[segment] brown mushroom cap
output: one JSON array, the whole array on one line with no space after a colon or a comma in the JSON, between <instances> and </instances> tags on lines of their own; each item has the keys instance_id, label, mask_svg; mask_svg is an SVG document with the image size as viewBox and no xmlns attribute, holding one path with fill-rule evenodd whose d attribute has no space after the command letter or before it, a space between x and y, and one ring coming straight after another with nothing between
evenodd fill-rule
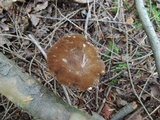
<instances>
[{"instance_id":1,"label":"brown mushroom cap","mask_svg":"<svg viewBox=\"0 0 160 120\"><path fill-rule=\"evenodd\" d=\"M47 64L51 72L56 78L59 83L69 86L75 86L82 90L88 89L90 87L95 84L98 84L100 75L104 74L105 72L105 65L103 61L101 60L96 48L94 48L94 46L87 42L87 41L82 35L78 34L73 34L75 35L71 35L65 36L59 40L48 50L47 57Z\"/></svg>"}]
</instances>

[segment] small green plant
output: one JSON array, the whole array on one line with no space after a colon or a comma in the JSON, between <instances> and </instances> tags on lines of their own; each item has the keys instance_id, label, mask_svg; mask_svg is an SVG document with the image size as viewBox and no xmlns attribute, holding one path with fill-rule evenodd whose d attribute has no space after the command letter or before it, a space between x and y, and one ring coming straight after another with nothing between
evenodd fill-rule
<instances>
[{"instance_id":1,"label":"small green plant","mask_svg":"<svg viewBox=\"0 0 160 120\"><path fill-rule=\"evenodd\" d=\"M109 85L116 85L118 83L118 79L116 78L114 79L107 84Z\"/></svg>"},{"instance_id":2,"label":"small green plant","mask_svg":"<svg viewBox=\"0 0 160 120\"><path fill-rule=\"evenodd\" d=\"M137 29L138 29L142 28L142 24L140 20L136 19L138 20L135 20L135 25Z\"/></svg>"},{"instance_id":3,"label":"small green plant","mask_svg":"<svg viewBox=\"0 0 160 120\"><path fill-rule=\"evenodd\" d=\"M117 62L119 63L116 63L114 68L113 71L114 72L118 72L122 71L122 70L127 68L127 63L121 62Z\"/></svg>"},{"instance_id":4,"label":"small green plant","mask_svg":"<svg viewBox=\"0 0 160 120\"><path fill-rule=\"evenodd\" d=\"M130 3L125 0L123 0L123 4L125 9L127 9L128 12L130 8L131 8Z\"/></svg>"},{"instance_id":5,"label":"small green plant","mask_svg":"<svg viewBox=\"0 0 160 120\"><path fill-rule=\"evenodd\" d=\"M146 1L146 4L149 15L151 19L151 20L155 22L157 26L157 29L160 30L160 9L158 9L156 3L154 2L151 3L151 1Z\"/></svg>"},{"instance_id":6,"label":"small green plant","mask_svg":"<svg viewBox=\"0 0 160 120\"><path fill-rule=\"evenodd\" d=\"M113 14L116 14L118 9L118 2L114 0L111 2L113 2L113 6L112 10L111 10Z\"/></svg>"},{"instance_id":7,"label":"small green plant","mask_svg":"<svg viewBox=\"0 0 160 120\"><path fill-rule=\"evenodd\" d=\"M152 16L155 21L158 27L157 29L160 30L160 9L157 9L157 7L154 3L152 6L152 14L151 18Z\"/></svg>"},{"instance_id":8,"label":"small green plant","mask_svg":"<svg viewBox=\"0 0 160 120\"><path fill-rule=\"evenodd\" d=\"M101 58L105 61L108 61L108 58L105 56L109 56L111 52L109 51L112 51L116 53L119 53L120 50L119 49L115 43L111 42L109 42L109 43L108 49L110 50L107 50L104 54L106 55Z\"/></svg>"}]
</instances>

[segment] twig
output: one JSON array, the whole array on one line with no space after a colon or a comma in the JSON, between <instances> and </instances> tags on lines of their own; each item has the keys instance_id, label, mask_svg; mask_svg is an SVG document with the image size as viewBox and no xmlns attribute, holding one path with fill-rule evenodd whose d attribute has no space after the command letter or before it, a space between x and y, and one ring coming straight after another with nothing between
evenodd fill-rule
<instances>
[{"instance_id":1,"label":"twig","mask_svg":"<svg viewBox=\"0 0 160 120\"><path fill-rule=\"evenodd\" d=\"M146 112L148 116L149 116L151 120L153 120L153 119L150 115L148 111L141 100L141 99L138 95L135 88L132 77L130 69L129 61L127 59L127 65L129 77L133 91L135 95L138 99L140 103Z\"/></svg>"},{"instance_id":2,"label":"twig","mask_svg":"<svg viewBox=\"0 0 160 120\"><path fill-rule=\"evenodd\" d=\"M114 79L123 73L124 71L123 70L121 71L115 75L110 78L107 79L99 83L98 86L110 81Z\"/></svg>"},{"instance_id":3,"label":"twig","mask_svg":"<svg viewBox=\"0 0 160 120\"><path fill-rule=\"evenodd\" d=\"M88 22L90 21L88 21L90 17L91 13L92 5L91 3L90 7L88 2L89 11L88 9L87 17L85 23L85 27L84 32L87 33L88 29ZM87 35L85 33L85 37L87 40Z\"/></svg>"},{"instance_id":4,"label":"twig","mask_svg":"<svg viewBox=\"0 0 160 120\"><path fill-rule=\"evenodd\" d=\"M64 85L61 85L64 91L68 104L72 105L71 102L71 101L66 88Z\"/></svg>"},{"instance_id":5,"label":"twig","mask_svg":"<svg viewBox=\"0 0 160 120\"><path fill-rule=\"evenodd\" d=\"M137 107L137 106L136 102L131 102L133 103L130 103L121 109L114 115L113 116L111 119L112 120L119 120L123 118L130 113L134 111Z\"/></svg>"},{"instance_id":6,"label":"twig","mask_svg":"<svg viewBox=\"0 0 160 120\"><path fill-rule=\"evenodd\" d=\"M118 0L117 12L116 13L115 18L114 16L113 20L117 20L115 19L118 17L121 5L120 2L120 0Z\"/></svg>"},{"instance_id":7,"label":"twig","mask_svg":"<svg viewBox=\"0 0 160 120\"><path fill-rule=\"evenodd\" d=\"M30 60L29 69L29 75L31 75L31 70L32 64L36 56L36 53L35 53L31 61Z\"/></svg>"},{"instance_id":8,"label":"twig","mask_svg":"<svg viewBox=\"0 0 160 120\"><path fill-rule=\"evenodd\" d=\"M160 107L160 105L149 114L151 115L157 111ZM149 117L147 116L142 119L145 120Z\"/></svg>"},{"instance_id":9,"label":"twig","mask_svg":"<svg viewBox=\"0 0 160 120\"><path fill-rule=\"evenodd\" d=\"M83 28L79 27L78 25L71 21L71 20L61 13L61 12L57 7L57 9L59 13L63 18L64 19L71 23L73 25L77 28L82 31L87 35L90 36L89 34L85 32Z\"/></svg>"},{"instance_id":10,"label":"twig","mask_svg":"<svg viewBox=\"0 0 160 120\"><path fill-rule=\"evenodd\" d=\"M98 101L99 93L98 95L99 91L99 86L96 86L96 108L100 107L99 106Z\"/></svg>"},{"instance_id":11,"label":"twig","mask_svg":"<svg viewBox=\"0 0 160 120\"><path fill-rule=\"evenodd\" d=\"M117 24L130 25L134 25L131 23L116 21L108 20L108 17L104 17L99 19L95 18L92 18L88 19L89 22L101 22L110 23ZM39 15L36 16L39 18L47 19L52 20L53 20L57 21L55 20L60 21L66 20L63 18L58 17L60 18L56 17L58 18L53 17L50 17ZM79 22L80 21L85 22L86 20L87 19L77 19L71 18L70 20L75 22Z\"/></svg>"},{"instance_id":12,"label":"twig","mask_svg":"<svg viewBox=\"0 0 160 120\"><path fill-rule=\"evenodd\" d=\"M143 0L135 0L137 10L140 18L142 22L144 28L149 39L150 45L151 45L151 49L152 49L155 60L157 70L159 78L160 76L160 41L157 36L152 24L150 20L146 10L144 6Z\"/></svg>"},{"instance_id":13,"label":"twig","mask_svg":"<svg viewBox=\"0 0 160 120\"><path fill-rule=\"evenodd\" d=\"M160 107L160 104L158 107L153 110L150 114L151 115L157 111Z\"/></svg>"},{"instance_id":14,"label":"twig","mask_svg":"<svg viewBox=\"0 0 160 120\"><path fill-rule=\"evenodd\" d=\"M102 112L102 108L103 108L107 98L109 94L112 87L113 86L110 86L106 94L104 99L103 100L101 106L99 108L97 113L100 114L101 110Z\"/></svg>"},{"instance_id":15,"label":"twig","mask_svg":"<svg viewBox=\"0 0 160 120\"><path fill-rule=\"evenodd\" d=\"M45 52L38 42L38 41L35 40L31 34L28 35L32 43L34 43L38 48L41 52L46 60L47 60L47 56Z\"/></svg>"},{"instance_id":16,"label":"twig","mask_svg":"<svg viewBox=\"0 0 160 120\"><path fill-rule=\"evenodd\" d=\"M151 77L151 75L150 75L144 85L142 90L141 91L140 95L139 93L139 98L141 98L144 91Z\"/></svg>"},{"instance_id":17,"label":"twig","mask_svg":"<svg viewBox=\"0 0 160 120\"><path fill-rule=\"evenodd\" d=\"M145 90L142 91L149 95L153 98L159 102L160 102L160 100L154 96L153 96L148 92ZM141 89L144 89L142 87L138 85L137 87Z\"/></svg>"},{"instance_id":18,"label":"twig","mask_svg":"<svg viewBox=\"0 0 160 120\"><path fill-rule=\"evenodd\" d=\"M31 34L28 35L31 40L38 48L41 52L47 61L47 56L45 52L38 42L37 42ZM64 91L65 96L66 96L67 101L71 106L71 103L68 93L66 89L63 85L61 85Z\"/></svg>"}]
</instances>

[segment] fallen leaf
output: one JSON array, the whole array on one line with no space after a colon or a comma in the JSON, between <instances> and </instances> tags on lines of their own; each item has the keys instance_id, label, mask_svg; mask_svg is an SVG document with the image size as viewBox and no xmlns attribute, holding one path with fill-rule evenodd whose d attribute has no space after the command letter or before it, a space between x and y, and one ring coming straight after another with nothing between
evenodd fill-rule
<instances>
[{"instance_id":1,"label":"fallen leaf","mask_svg":"<svg viewBox=\"0 0 160 120\"><path fill-rule=\"evenodd\" d=\"M32 19L30 19L33 25L36 26L38 25L36 24L38 24L40 19L34 14L30 14L31 18Z\"/></svg>"},{"instance_id":2,"label":"fallen leaf","mask_svg":"<svg viewBox=\"0 0 160 120\"><path fill-rule=\"evenodd\" d=\"M5 31L9 31L9 29L8 25L7 25L4 23L0 23L0 27Z\"/></svg>"},{"instance_id":3,"label":"fallen leaf","mask_svg":"<svg viewBox=\"0 0 160 120\"><path fill-rule=\"evenodd\" d=\"M131 16L126 18L126 22L132 24L134 21L133 17Z\"/></svg>"},{"instance_id":4,"label":"fallen leaf","mask_svg":"<svg viewBox=\"0 0 160 120\"><path fill-rule=\"evenodd\" d=\"M111 107L106 103L103 108L101 112L102 115L107 119L109 119L112 114L112 113L114 110L115 109L111 109Z\"/></svg>"},{"instance_id":5,"label":"fallen leaf","mask_svg":"<svg viewBox=\"0 0 160 120\"><path fill-rule=\"evenodd\" d=\"M39 11L45 9L48 5L48 1L46 1L46 2L38 4L37 5L34 9L35 11Z\"/></svg>"},{"instance_id":6,"label":"fallen leaf","mask_svg":"<svg viewBox=\"0 0 160 120\"><path fill-rule=\"evenodd\" d=\"M160 89L157 85L153 85L150 87L151 91L151 95L155 97L160 95L160 91L159 93Z\"/></svg>"}]
</instances>

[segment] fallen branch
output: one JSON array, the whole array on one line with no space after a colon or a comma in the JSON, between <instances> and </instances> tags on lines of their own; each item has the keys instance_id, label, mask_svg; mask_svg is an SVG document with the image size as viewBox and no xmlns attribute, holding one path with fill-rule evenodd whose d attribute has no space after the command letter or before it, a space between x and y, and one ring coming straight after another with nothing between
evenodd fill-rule
<instances>
[{"instance_id":1,"label":"fallen branch","mask_svg":"<svg viewBox=\"0 0 160 120\"><path fill-rule=\"evenodd\" d=\"M150 44L151 46L151 50L152 48L153 54L155 59L156 67L158 73L159 79L160 77L160 41L157 36L153 26L148 15L146 10L144 6L143 0L135 0L137 10L140 18L142 22L144 28L149 39Z\"/></svg>"},{"instance_id":2,"label":"fallen branch","mask_svg":"<svg viewBox=\"0 0 160 120\"><path fill-rule=\"evenodd\" d=\"M129 104L125 106L121 109L114 115L113 116L111 119L112 120L119 120L123 118L130 113L134 111L137 107L137 106L136 102L131 102L133 103L129 103Z\"/></svg>"},{"instance_id":3,"label":"fallen branch","mask_svg":"<svg viewBox=\"0 0 160 120\"><path fill-rule=\"evenodd\" d=\"M15 65L15 63L6 58L1 52L0 54L0 93L4 95L11 101L24 110L25 110L29 113L37 120L104 120L102 117L94 114L97 117L93 117L89 115L84 112L77 109L64 102L61 98L57 97L53 92L51 92L38 82L39 81L34 79L26 73L22 72L19 67Z\"/></svg>"}]
</instances>

